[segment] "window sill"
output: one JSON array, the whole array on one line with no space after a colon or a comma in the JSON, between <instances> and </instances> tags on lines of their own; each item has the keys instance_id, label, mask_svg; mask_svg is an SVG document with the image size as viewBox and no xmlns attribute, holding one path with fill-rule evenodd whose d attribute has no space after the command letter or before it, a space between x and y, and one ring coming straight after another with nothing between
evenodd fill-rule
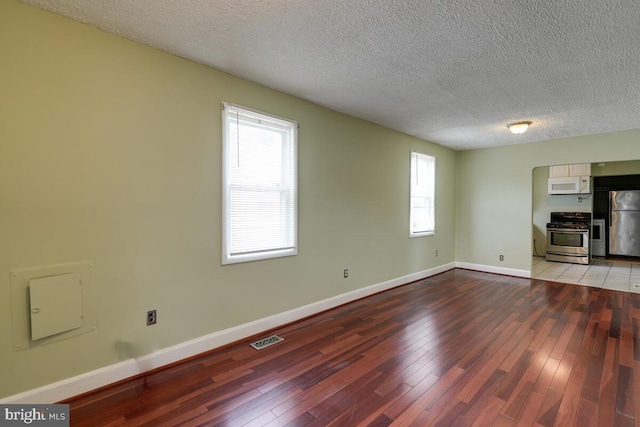
<instances>
[{"instance_id":1,"label":"window sill","mask_svg":"<svg viewBox=\"0 0 640 427\"><path fill-rule=\"evenodd\" d=\"M435 235L435 229L434 231L430 231L417 233L410 233L409 238L416 238L420 237L431 236Z\"/></svg>"},{"instance_id":2,"label":"window sill","mask_svg":"<svg viewBox=\"0 0 640 427\"><path fill-rule=\"evenodd\" d=\"M232 255L224 254L222 258L222 265L226 265L233 264L263 260L269 259L293 256L297 255L297 248L292 248L294 249L289 249L273 251L261 252L248 254L238 255Z\"/></svg>"}]
</instances>

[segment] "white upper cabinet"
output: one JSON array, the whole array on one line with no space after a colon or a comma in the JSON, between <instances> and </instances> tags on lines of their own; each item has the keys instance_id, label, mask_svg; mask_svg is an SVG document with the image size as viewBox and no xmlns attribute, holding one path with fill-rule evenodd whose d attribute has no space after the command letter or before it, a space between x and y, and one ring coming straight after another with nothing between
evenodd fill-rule
<instances>
[{"instance_id":1,"label":"white upper cabinet","mask_svg":"<svg viewBox=\"0 0 640 427\"><path fill-rule=\"evenodd\" d=\"M565 177L569 176L569 165L558 165L556 166L550 166L549 171L549 177L553 178L558 177Z\"/></svg>"},{"instance_id":2,"label":"white upper cabinet","mask_svg":"<svg viewBox=\"0 0 640 427\"><path fill-rule=\"evenodd\" d=\"M564 165L550 166L549 171L549 177L553 178L558 177L581 176L591 176L591 163L585 163L583 164L576 164Z\"/></svg>"},{"instance_id":3,"label":"white upper cabinet","mask_svg":"<svg viewBox=\"0 0 640 427\"><path fill-rule=\"evenodd\" d=\"M583 164L573 164L569 165L569 176L590 176L591 174L591 165L590 163L587 163Z\"/></svg>"}]
</instances>

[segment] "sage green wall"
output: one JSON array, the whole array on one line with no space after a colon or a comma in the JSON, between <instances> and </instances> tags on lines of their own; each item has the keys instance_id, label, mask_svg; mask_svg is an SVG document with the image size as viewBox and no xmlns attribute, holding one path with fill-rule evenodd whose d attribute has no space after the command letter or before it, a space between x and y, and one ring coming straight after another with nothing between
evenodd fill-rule
<instances>
[{"instance_id":1,"label":"sage green wall","mask_svg":"<svg viewBox=\"0 0 640 427\"><path fill-rule=\"evenodd\" d=\"M535 143L465 151L458 153L458 173L456 197L457 224L456 229L456 261L523 270L531 270L532 243L533 167L573 163L605 162L640 159L640 130L630 130L622 132L567 138ZM505 254L505 262L499 262L499 254Z\"/></svg>"},{"instance_id":2,"label":"sage green wall","mask_svg":"<svg viewBox=\"0 0 640 427\"><path fill-rule=\"evenodd\" d=\"M0 3L0 49L2 53L0 111L0 347L0 396L7 396L161 349L187 340L357 289L454 261L456 152L344 115L11 0ZM220 105L228 101L299 121L299 256L221 267L221 150ZM85 260L95 261L98 330L83 336L22 351L12 351L9 270ZM411 149L437 156L437 235L408 239L408 181ZM145 311L156 307L159 321L153 328L145 326ZM342 279L342 270L348 266L351 277Z\"/></svg>"}]
</instances>

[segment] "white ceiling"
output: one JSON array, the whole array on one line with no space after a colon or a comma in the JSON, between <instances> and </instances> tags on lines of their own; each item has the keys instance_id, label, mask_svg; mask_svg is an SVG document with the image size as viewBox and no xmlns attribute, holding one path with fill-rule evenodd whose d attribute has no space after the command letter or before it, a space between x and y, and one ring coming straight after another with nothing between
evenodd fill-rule
<instances>
[{"instance_id":1,"label":"white ceiling","mask_svg":"<svg viewBox=\"0 0 640 427\"><path fill-rule=\"evenodd\" d=\"M29 4L294 95L332 109L459 150L539 141L572 136L640 128L640 0L627 0L271 0L23 0ZM532 128L523 135L511 135L504 125L518 120L533 120Z\"/></svg>"}]
</instances>

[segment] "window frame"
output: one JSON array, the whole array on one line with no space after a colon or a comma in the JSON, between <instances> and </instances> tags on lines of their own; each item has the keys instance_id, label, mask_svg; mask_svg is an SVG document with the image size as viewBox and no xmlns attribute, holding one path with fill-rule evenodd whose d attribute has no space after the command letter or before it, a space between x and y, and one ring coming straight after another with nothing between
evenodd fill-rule
<instances>
[{"instance_id":1,"label":"window frame","mask_svg":"<svg viewBox=\"0 0 640 427\"><path fill-rule=\"evenodd\" d=\"M412 149L410 157L409 184L409 237L411 238L427 236L431 236L436 234L436 192L437 160L435 156L417 151L413 150ZM414 196L414 187L412 182L413 178L414 158L418 158L423 157L430 159L433 165L433 172L431 186L432 199L433 199L431 208L433 216L433 229L421 231L414 231L414 197L421 197L419 196ZM428 199L428 195L423 198Z\"/></svg>"},{"instance_id":2,"label":"window frame","mask_svg":"<svg viewBox=\"0 0 640 427\"><path fill-rule=\"evenodd\" d=\"M298 255L298 196L297 192L298 184L298 122L261 111L230 103L222 102L222 121L222 265L293 256ZM235 254L231 253L231 189L230 176L231 170L230 163L231 159L230 148L230 123L227 117L227 108L235 109L252 117L261 116L266 120L275 123L286 123L290 131L290 147L285 151L290 152L291 159L288 165L291 171L291 187L288 191L293 200L293 207L287 218L293 228L293 247L279 249L259 250ZM277 189L266 190L262 187L258 190L272 192ZM280 188L280 192L285 191Z\"/></svg>"}]
</instances>

